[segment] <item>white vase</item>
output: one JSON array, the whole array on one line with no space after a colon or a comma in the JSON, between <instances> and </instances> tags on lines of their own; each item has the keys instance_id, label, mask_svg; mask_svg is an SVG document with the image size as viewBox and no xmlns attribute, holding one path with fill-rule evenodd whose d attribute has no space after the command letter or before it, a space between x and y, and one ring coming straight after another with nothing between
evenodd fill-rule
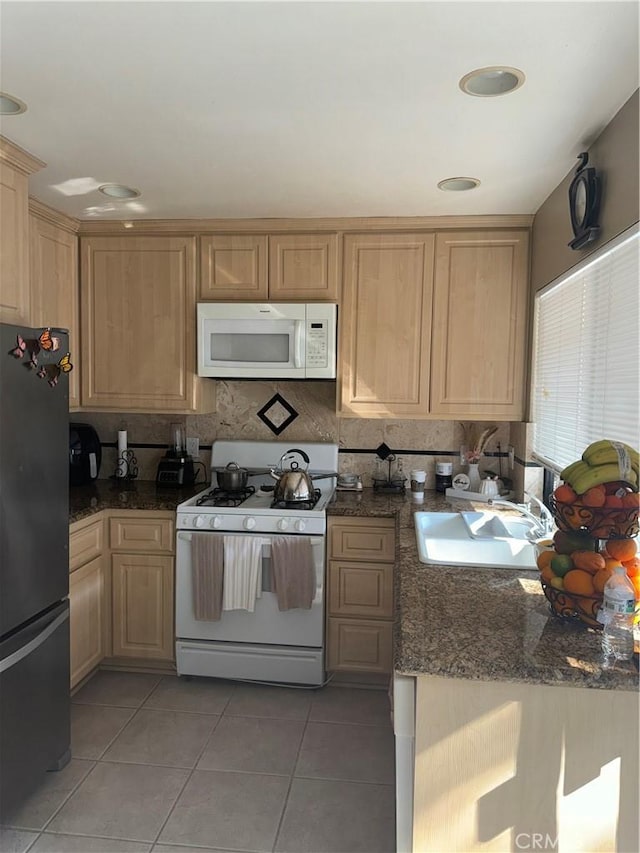
<instances>
[{"instance_id":1,"label":"white vase","mask_svg":"<svg viewBox=\"0 0 640 853\"><path fill-rule=\"evenodd\" d=\"M468 468L468 474L470 482L469 491L477 493L480 493L481 485L481 480L479 472L479 463L469 463Z\"/></svg>"}]
</instances>

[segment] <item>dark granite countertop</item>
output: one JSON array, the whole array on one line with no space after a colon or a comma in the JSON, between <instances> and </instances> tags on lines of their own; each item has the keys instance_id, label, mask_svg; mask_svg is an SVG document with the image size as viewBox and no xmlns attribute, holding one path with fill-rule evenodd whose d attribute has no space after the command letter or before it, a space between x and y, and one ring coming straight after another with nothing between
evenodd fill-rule
<instances>
[{"instance_id":1,"label":"dark granite countertop","mask_svg":"<svg viewBox=\"0 0 640 853\"><path fill-rule=\"evenodd\" d=\"M107 509L140 510L163 510L174 511L179 504L203 489L206 485L201 483L194 486L181 488L157 487L154 481L137 480L123 483L114 479L98 480L87 486L69 487L69 520L70 524Z\"/></svg>"},{"instance_id":2,"label":"dark granite countertop","mask_svg":"<svg viewBox=\"0 0 640 853\"><path fill-rule=\"evenodd\" d=\"M337 492L327 511L330 516L372 516L397 518L397 556L395 581L394 669L401 674L443 676L490 681L509 681L608 689L635 690L638 686L638 654L628 663L605 669L600 648L600 634L581 623L570 623L552 616L536 572L427 565L419 562L412 516L417 511L457 511L470 505L465 502L451 501L434 492L426 492L424 503L416 505L408 495L382 495L366 489L359 493Z\"/></svg>"}]
</instances>

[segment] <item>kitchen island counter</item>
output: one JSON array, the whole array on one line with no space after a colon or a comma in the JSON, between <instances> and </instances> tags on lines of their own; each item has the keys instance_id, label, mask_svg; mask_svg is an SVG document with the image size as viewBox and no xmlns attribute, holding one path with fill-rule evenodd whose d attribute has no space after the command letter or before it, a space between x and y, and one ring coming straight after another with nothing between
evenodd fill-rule
<instances>
[{"instance_id":1,"label":"kitchen island counter","mask_svg":"<svg viewBox=\"0 0 640 853\"><path fill-rule=\"evenodd\" d=\"M179 488L157 487L155 481L137 480L123 483L114 479L98 480L88 485L69 487L69 523L71 524L107 509L173 511L181 503L204 489L207 484L200 483L194 486Z\"/></svg>"},{"instance_id":2,"label":"kitchen island counter","mask_svg":"<svg viewBox=\"0 0 640 853\"><path fill-rule=\"evenodd\" d=\"M365 489L359 493L337 492L327 511L329 516L368 517L395 517L397 526L397 550L395 580L394 669L397 673L416 676L427 675L486 681L501 681L620 690L636 690L638 685L638 655L629 663L618 662L614 667L604 668L600 645L600 634L581 623L573 624L552 616L536 571L526 571L427 565L419 562L413 519L415 511L456 511L470 506L466 502L452 501L434 492L426 492L423 504L413 503L409 495L384 495Z\"/></svg>"}]
</instances>

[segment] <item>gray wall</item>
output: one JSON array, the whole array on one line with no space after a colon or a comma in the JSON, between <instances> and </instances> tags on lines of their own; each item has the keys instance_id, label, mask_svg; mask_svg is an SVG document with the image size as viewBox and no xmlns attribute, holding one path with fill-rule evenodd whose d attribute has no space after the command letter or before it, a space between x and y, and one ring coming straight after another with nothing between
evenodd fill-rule
<instances>
[{"instance_id":1,"label":"gray wall","mask_svg":"<svg viewBox=\"0 0 640 853\"><path fill-rule=\"evenodd\" d=\"M573 250L567 245L573 237L570 220L568 200L568 189L575 172L575 167L550 195L536 213L532 230L531 271L532 292L536 291L582 260L596 249L639 220L639 94L637 89L589 148L589 165L596 168L603 181L603 193L600 219L601 233L599 239L582 250Z\"/></svg>"}]
</instances>

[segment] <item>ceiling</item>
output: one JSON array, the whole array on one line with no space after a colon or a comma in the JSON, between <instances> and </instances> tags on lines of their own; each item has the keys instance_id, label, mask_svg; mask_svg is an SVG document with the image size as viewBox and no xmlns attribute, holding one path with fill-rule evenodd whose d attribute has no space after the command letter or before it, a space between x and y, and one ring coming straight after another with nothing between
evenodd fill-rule
<instances>
[{"instance_id":1,"label":"ceiling","mask_svg":"<svg viewBox=\"0 0 640 853\"><path fill-rule=\"evenodd\" d=\"M393 216L533 213L575 164L577 154L588 146L638 87L638 2L9 2L2 0L0 11L0 89L27 103L27 113L1 118L0 133L48 164L30 179L31 194L60 211L79 218L132 219L246 217ZM458 88L459 79L472 69L495 65L515 66L527 75L523 87L503 97L470 98ZM122 183L142 190L141 198L131 201L108 200L96 188L103 183ZM450 176L477 176L482 184L469 192L442 192L435 184Z\"/></svg>"}]
</instances>

